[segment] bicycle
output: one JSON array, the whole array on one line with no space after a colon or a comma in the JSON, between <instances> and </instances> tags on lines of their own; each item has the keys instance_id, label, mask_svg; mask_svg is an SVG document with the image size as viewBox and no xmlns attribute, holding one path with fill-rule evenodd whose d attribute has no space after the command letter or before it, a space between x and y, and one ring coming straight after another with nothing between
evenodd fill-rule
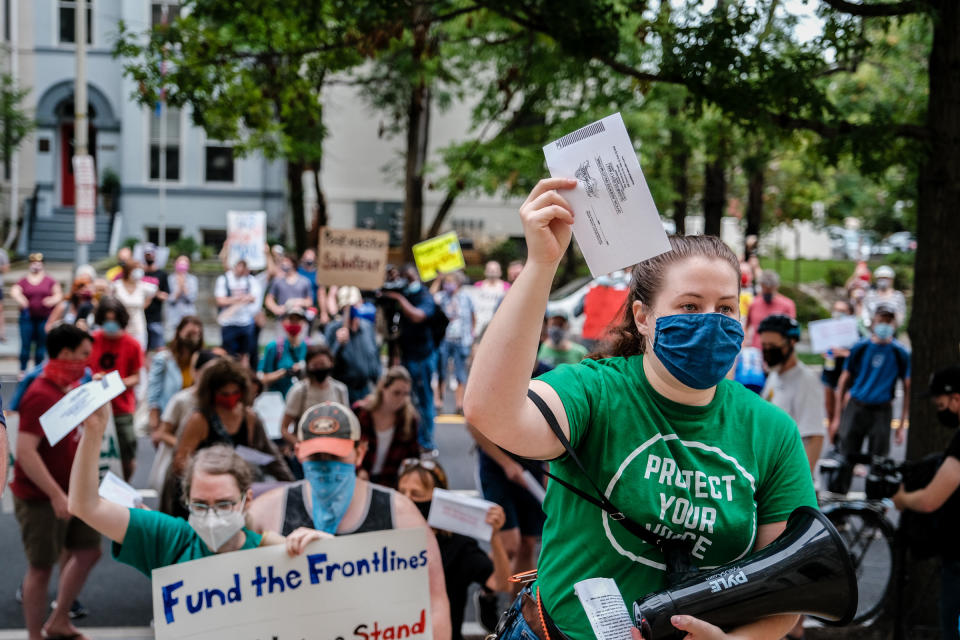
<instances>
[{"instance_id":1,"label":"bicycle","mask_svg":"<svg viewBox=\"0 0 960 640\"><path fill-rule=\"evenodd\" d=\"M821 510L836 528L845 542L856 572L859 594L857 613L850 624L870 624L884 608L890 598L897 558L894 546L896 528L886 514L893 506L892 497L900 486L907 463L899 463L889 458L862 455L828 458L820 462L821 476L832 491L822 491L817 494ZM854 464L870 464L866 482L865 498L850 499L847 493Z\"/></svg>"}]
</instances>

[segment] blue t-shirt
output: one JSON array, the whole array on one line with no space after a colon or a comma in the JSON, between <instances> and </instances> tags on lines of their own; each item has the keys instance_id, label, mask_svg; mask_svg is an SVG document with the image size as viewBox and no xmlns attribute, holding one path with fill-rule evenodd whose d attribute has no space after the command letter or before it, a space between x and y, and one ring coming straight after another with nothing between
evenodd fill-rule
<instances>
[{"instance_id":1,"label":"blue t-shirt","mask_svg":"<svg viewBox=\"0 0 960 640\"><path fill-rule=\"evenodd\" d=\"M420 289L416 292L404 293L410 303L426 314L426 319L421 323L414 322L401 313L400 328L400 334L398 342L403 361L414 360L423 360L435 351L431 326L431 317L435 311L435 304L432 297L427 288L421 285Z\"/></svg>"},{"instance_id":2,"label":"blue t-shirt","mask_svg":"<svg viewBox=\"0 0 960 640\"><path fill-rule=\"evenodd\" d=\"M906 380L910 378L910 355L906 348L895 340L888 343L877 343L867 338L852 347L844 365L845 371L849 372L852 382L850 393L852 398L864 404L883 404L891 402L894 397L896 382L898 378Z\"/></svg>"},{"instance_id":3,"label":"blue t-shirt","mask_svg":"<svg viewBox=\"0 0 960 640\"><path fill-rule=\"evenodd\" d=\"M304 361L306 357L307 346L305 342L301 342L298 346L294 347L287 341L283 340L279 357L277 341L270 342L265 348L263 356L260 360L259 369L263 374L293 367L296 363ZM288 374L267 387L267 391L278 391L285 396L293 384L293 377Z\"/></svg>"},{"instance_id":4,"label":"blue t-shirt","mask_svg":"<svg viewBox=\"0 0 960 640\"><path fill-rule=\"evenodd\" d=\"M318 290L319 286L316 280L316 269L308 270L301 266L297 268L297 272L309 281L311 285L313 304L319 306L319 302L317 298Z\"/></svg>"}]
</instances>

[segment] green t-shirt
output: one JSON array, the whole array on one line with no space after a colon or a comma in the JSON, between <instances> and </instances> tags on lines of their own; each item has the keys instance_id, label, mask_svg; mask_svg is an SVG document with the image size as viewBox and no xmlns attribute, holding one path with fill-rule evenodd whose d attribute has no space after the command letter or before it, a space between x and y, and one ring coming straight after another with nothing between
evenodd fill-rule
<instances>
[{"instance_id":1,"label":"green t-shirt","mask_svg":"<svg viewBox=\"0 0 960 640\"><path fill-rule=\"evenodd\" d=\"M695 407L675 403L654 392L642 370L642 355L563 365L539 377L558 393L570 423L571 442L595 483L633 520L664 536L664 529L692 539L694 562L700 569L715 567L749 554L755 543L758 525L784 521L800 505L818 506L807 461L796 426L787 414L736 382L722 380L710 405ZM562 631L576 639L594 638L588 620L574 593L574 583L593 577L614 578L630 611L634 600L665 587L665 566L662 554L611 520L603 511L557 483L550 483L543 508L546 515L537 581L548 611ZM551 463L551 472L591 495L595 492L567 455Z\"/></svg>"},{"instance_id":2,"label":"green t-shirt","mask_svg":"<svg viewBox=\"0 0 960 640\"><path fill-rule=\"evenodd\" d=\"M115 559L134 567L150 578L153 569L214 555L186 521L160 512L129 508L130 519L123 543L112 543L112 553ZM244 527L246 537L242 550L257 548L261 544L262 536Z\"/></svg>"},{"instance_id":3,"label":"green t-shirt","mask_svg":"<svg viewBox=\"0 0 960 640\"><path fill-rule=\"evenodd\" d=\"M572 341L570 343L570 348L566 350L558 350L549 343L545 341L541 346L538 353L538 360L541 360L553 366L557 366L561 364L574 364L578 363L588 355L588 351L584 346Z\"/></svg>"}]
</instances>

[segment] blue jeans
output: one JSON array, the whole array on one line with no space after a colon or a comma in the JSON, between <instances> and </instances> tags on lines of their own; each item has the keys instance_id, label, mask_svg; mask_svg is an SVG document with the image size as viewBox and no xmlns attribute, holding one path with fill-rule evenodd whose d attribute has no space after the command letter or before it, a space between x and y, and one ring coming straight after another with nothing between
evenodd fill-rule
<instances>
[{"instance_id":1,"label":"blue jeans","mask_svg":"<svg viewBox=\"0 0 960 640\"><path fill-rule=\"evenodd\" d=\"M31 344L36 343L34 363L38 364L44 360L46 353L45 338L46 340L45 325L48 318L32 318L27 310L20 312L18 324L21 341L20 359L20 370L25 371L30 358Z\"/></svg>"},{"instance_id":2,"label":"blue jeans","mask_svg":"<svg viewBox=\"0 0 960 640\"><path fill-rule=\"evenodd\" d=\"M441 382L446 379L450 358L454 363L454 374L456 379L459 384L465 384L467 380L467 373L466 362L469 357L471 349L469 346L462 346L461 344L444 340L440 343L438 375Z\"/></svg>"},{"instance_id":3,"label":"blue jeans","mask_svg":"<svg viewBox=\"0 0 960 640\"><path fill-rule=\"evenodd\" d=\"M525 593L531 593L530 587L526 586L515 599L511 606L502 616L497 628L497 633L496 640L539 640L538 636L529 626L523 616L521 610L521 606L522 598Z\"/></svg>"},{"instance_id":4,"label":"blue jeans","mask_svg":"<svg viewBox=\"0 0 960 640\"><path fill-rule=\"evenodd\" d=\"M433 352L424 358L419 360L407 359L402 360L403 366L408 370L412 378L413 384L412 394L420 414L421 420L418 433L418 441L421 447L426 450L437 449L434 440L434 414L433 394L431 384L431 379L436 367L437 353Z\"/></svg>"},{"instance_id":5,"label":"blue jeans","mask_svg":"<svg viewBox=\"0 0 960 640\"><path fill-rule=\"evenodd\" d=\"M253 336L254 324L241 326L227 325L221 327L222 346L229 355L233 356L238 355L248 355Z\"/></svg>"},{"instance_id":6,"label":"blue jeans","mask_svg":"<svg viewBox=\"0 0 960 640\"><path fill-rule=\"evenodd\" d=\"M960 559L945 559L942 566L941 585L941 632L943 640L957 640L960 636L960 593Z\"/></svg>"}]
</instances>

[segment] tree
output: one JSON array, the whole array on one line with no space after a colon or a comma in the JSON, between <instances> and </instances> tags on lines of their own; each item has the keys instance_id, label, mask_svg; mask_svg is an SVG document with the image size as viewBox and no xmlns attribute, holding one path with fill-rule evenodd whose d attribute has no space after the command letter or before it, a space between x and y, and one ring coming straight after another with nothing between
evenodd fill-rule
<instances>
[{"instance_id":1,"label":"tree","mask_svg":"<svg viewBox=\"0 0 960 640\"><path fill-rule=\"evenodd\" d=\"M23 109L22 102L29 93L29 89L19 87L11 74L3 73L0 77L0 142L4 167L10 167L13 155L20 146L25 138L35 127L35 122ZM4 245L10 247L15 241L19 228L11 225L16 221L10 220L11 226L8 231ZM16 198L17 185L11 184L10 198Z\"/></svg>"}]
</instances>

